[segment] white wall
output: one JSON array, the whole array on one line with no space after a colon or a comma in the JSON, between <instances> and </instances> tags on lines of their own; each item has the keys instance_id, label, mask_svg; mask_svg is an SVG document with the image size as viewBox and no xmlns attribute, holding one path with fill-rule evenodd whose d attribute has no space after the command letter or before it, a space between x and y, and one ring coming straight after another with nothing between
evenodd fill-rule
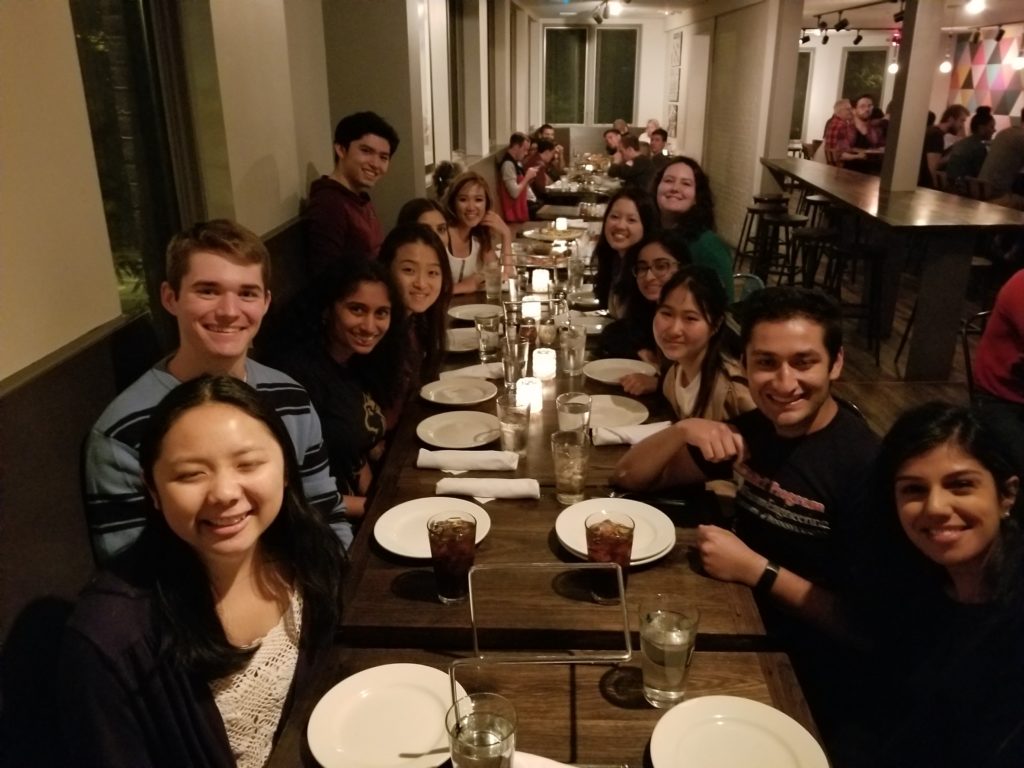
<instances>
[{"instance_id":1,"label":"white wall","mask_svg":"<svg viewBox=\"0 0 1024 768\"><path fill-rule=\"evenodd\" d=\"M0 13L0 103L3 107L0 134L0 351L0 381L121 314L69 7L66 2L1 2Z\"/></svg>"}]
</instances>

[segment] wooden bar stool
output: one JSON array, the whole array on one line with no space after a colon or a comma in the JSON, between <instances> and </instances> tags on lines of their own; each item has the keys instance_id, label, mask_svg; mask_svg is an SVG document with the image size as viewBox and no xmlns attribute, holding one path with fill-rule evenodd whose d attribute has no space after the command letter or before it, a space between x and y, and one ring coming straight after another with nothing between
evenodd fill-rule
<instances>
[{"instance_id":1,"label":"wooden bar stool","mask_svg":"<svg viewBox=\"0 0 1024 768\"><path fill-rule=\"evenodd\" d=\"M772 275L777 275L779 285L785 280L790 285L794 285L800 268L795 259L792 234L795 229L806 226L809 220L807 216L784 212L766 213L762 218L762 236L757 237L757 248L754 259L754 273L766 281Z\"/></svg>"},{"instance_id":2,"label":"wooden bar stool","mask_svg":"<svg viewBox=\"0 0 1024 768\"><path fill-rule=\"evenodd\" d=\"M733 267L735 272L740 272L744 261L749 259L752 263L757 247L757 238L762 229L761 220L764 215L770 213L784 212L789 200L783 196L778 196L771 200L748 206L737 244Z\"/></svg>"},{"instance_id":3,"label":"wooden bar stool","mask_svg":"<svg viewBox=\"0 0 1024 768\"><path fill-rule=\"evenodd\" d=\"M885 250L863 243L848 245L835 243L831 249L829 262L824 285L825 290L832 294L840 304L844 319L853 318L863 320L866 337L873 352L876 366L880 364L882 293L882 261L885 257ZM842 287L844 274L847 269L855 268L859 264L864 264L864 281L860 302L844 302L842 295Z\"/></svg>"}]
</instances>

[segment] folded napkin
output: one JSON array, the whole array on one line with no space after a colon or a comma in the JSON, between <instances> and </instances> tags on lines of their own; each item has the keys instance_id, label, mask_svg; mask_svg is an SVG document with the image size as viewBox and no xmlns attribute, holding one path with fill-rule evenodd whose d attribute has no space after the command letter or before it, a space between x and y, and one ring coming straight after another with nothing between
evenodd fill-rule
<instances>
[{"instance_id":1,"label":"folded napkin","mask_svg":"<svg viewBox=\"0 0 1024 768\"><path fill-rule=\"evenodd\" d=\"M506 451L439 450L433 451L420 448L417 460L417 467L424 469L497 471L514 470L518 467L519 456L516 452Z\"/></svg>"},{"instance_id":2,"label":"folded napkin","mask_svg":"<svg viewBox=\"0 0 1024 768\"><path fill-rule=\"evenodd\" d=\"M568 764L561 763L547 758L523 752L516 750L512 763L512 768L569 768Z\"/></svg>"},{"instance_id":3,"label":"folded napkin","mask_svg":"<svg viewBox=\"0 0 1024 768\"><path fill-rule=\"evenodd\" d=\"M581 219L567 219L567 227L575 229L587 229L587 223L584 219L580 218Z\"/></svg>"},{"instance_id":4,"label":"folded napkin","mask_svg":"<svg viewBox=\"0 0 1024 768\"><path fill-rule=\"evenodd\" d=\"M441 373L439 378L460 377L482 378L489 379L497 379L502 378L504 374L501 361L491 363L472 365L464 368L447 371Z\"/></svg>"},{"instance_id":5,"label":"folded napkin","mask_svg":"<svg viewBox=\"0 0 1024 768\"><path fill-rule=\"evenodd\" d=\"M509 479L487 478L444 478L437 482L435 495L452 495L491 499L498 498L539 498L540 492L538 480L526 478Z\"/></svg>"},{"instance_id":6,"label":"folded napkin","mask_svg":"<svg viewBox=\"0 0 1024 768\"><path fill-rule=\"evenodd\" d=\"M598 446L624 444L632 445L670 426L672 422L666 421L647 424L613 427L597 427L592 430L592 443Z\"/></svg>"}]
</instances>

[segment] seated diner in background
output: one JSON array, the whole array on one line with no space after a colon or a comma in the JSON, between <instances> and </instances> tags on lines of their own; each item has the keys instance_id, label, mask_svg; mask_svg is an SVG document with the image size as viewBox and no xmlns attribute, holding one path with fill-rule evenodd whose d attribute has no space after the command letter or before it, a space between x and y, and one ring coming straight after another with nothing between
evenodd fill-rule
<instances>
[{"instance_id":1,"label":"seated diner in background","mask_svg":"<svg viewBox=\"0 0 1024 768\"><path fill-rule=\"evenodd\" d=\"M484 288L484 264L499 262L495 247L500 244L506 259L511 252L511 232L499 214L494 211L490 191L486 179L474 172L463 172L451 185L445 203L451 217L449 226L450 248L449 261L453 277L455 294L473 293Z\"/></svg>"},{"instance_id":2,"label":"seated diner in background","mask_svg":"<svg viewBox=\"0 0 1024 768\"><path fill-rule=\"evenodd\" d=\"M270 305L270 254L255 234L231 220L203 221L174 236L167 247L165 265L167 278L160 290L162 307L175 318L180 345L121 392L102 413L86 438L84 465L85 508L95 560L101 565L137 539L143 527L148 497L139 465L139 443L153 409L174 387L203 374L232 375L247 382L279 413L291 434L294 454L300 463L302 485L308 501L320 511L346 547L352 542L352 530L334 480L328 470L320 420L306 391L294 379L249 357L250 348Z\"/></svg>"},{"instance_id":3,"label":"seated diner in background","mask_svg":"<svg viewBox=\"0 0 1024 768\"><path fill-rule=\"evenodd\" d=\"M620 142L620 152L623 158L622 162L613 163L608 170L608 177L621 179L626 185L649 193L655 169L651 158L641 153L638 139L631 135L625 135Z\"/></svg>"},{"instance_id":4,"label":"seated diner in background","mask_svg":"<svg viewBox=\"0 0 1024 768\"><path fill-rule=\"evenodd\" d=\"M306 386L323 424L325 444L332 473L336 479L350 518L357 519L363 516L376 465L384 451L388 411L395 406L402 390L402 366L405 329L403 302L388 267L376 260L353 258L321 277L316 308L321 321L320 331L283 357L282 367Z\"/></svg>"},{"instance_id":5,"label":"seated diner in background","mask_svg":"<svg viewBox=\"0 0 1024 768\"><path fill-rule=\"evenodd\" d=\"M937 123L928 127L925 134L919 171L918 186L937 189L938 185L936 174L945 164L943 156L945 152L945 137L958 134L971 113L962 105L954 104L946 108L942 115Z\"/></svg>"},{"instance_id":6,"label":"seated diner in background","mask_svg":"<svg viewBox=\"0 0 1024 768\"><path fill-rule=\"evenodd\" d=\"M996 133L989 146L988 153L978 177L982 181L988 185L990 202L1024 211L1024 187L1021 176L1024 171L1024 108L1021 112L1022 124L1005 128Z\"/></svg>"},{"instance_id":7,"label":"seated diner in background","mask_svg":"<svg viewBox=\"0 0 1024 768\"><path fill-rule=\"evenodd\" d=\"M990 112L978 112L970 119L970 135L954 144L946 158L944 168L953 190L962 194L966 192L966 178L975 178L979 175L988 151L988 144L995 132L995 119Z\"/></svg>"},{"instance_id":8,"label":"seated diner in background","mask_svg":"<svg viewBox=\"0 0 1024 768\"><path fill-rule=\"evenodd\" d=\"M683 235L693 263L710 268L716 272L730 300L733 292L732 265L733 256L731 248L715 233L714 205L709 179L699 164L691 158L683 156L673 156L655 175L653 185L656 205L662 228L676 230Z\"/></svg>"},{"instance_id":9,"label":"seated diner in background","mask_svg":"<svg viewBox=\"0 0 1024 768\"><path fill-rule=\"evenodd\" d=\"M57 667L58 708L53 717L66 746L67 765L113 768L204 766L264 766L296 692L314 683L316 658L331 645L338 616L339 582L343 564L341 548L322 517L307 504L300 484L290 481L301 476L289 433L279 416L256 391L233 376L203 376L177 386L152 410L141 438L140 464L147 489L145 524L140 538L86 586L66 627Z\"/></svg>"},{"instance_id":10,"label":"seated diner in background","mask_svg":"<svg viewBox=\"0 0 1024 768\"><path fill-rule=\"evenodd\" d=\"M592 260L595 269L594 292L600 307L608 310L611 317L618 317L620 308L612 290L620 282L627 255L638 249L645 236L653 232L656 227L656 212L650 197L644 192L626 188L615 193L609 201L606 208L600 234L592 255Z\"/></svg>"}]
</instances>

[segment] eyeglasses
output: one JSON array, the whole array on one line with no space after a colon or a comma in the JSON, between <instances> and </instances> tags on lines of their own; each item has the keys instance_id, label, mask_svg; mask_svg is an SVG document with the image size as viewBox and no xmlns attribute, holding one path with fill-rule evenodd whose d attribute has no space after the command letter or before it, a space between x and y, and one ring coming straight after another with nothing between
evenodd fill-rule
<instances>
[{"instance_id":1,"label":"eyeglasses","mask_svg":"<svg viewBox=\"0 0 1024 768\"><path fill-rule=\"evenodd\" d=\"M649 271L657 278L664 278L676 272L678 268L678 262L667 259L659 259L650 264L641 262L635 265L632 270L633 274L637 277L641 277Z\"/></svg>"}]
</instances>

